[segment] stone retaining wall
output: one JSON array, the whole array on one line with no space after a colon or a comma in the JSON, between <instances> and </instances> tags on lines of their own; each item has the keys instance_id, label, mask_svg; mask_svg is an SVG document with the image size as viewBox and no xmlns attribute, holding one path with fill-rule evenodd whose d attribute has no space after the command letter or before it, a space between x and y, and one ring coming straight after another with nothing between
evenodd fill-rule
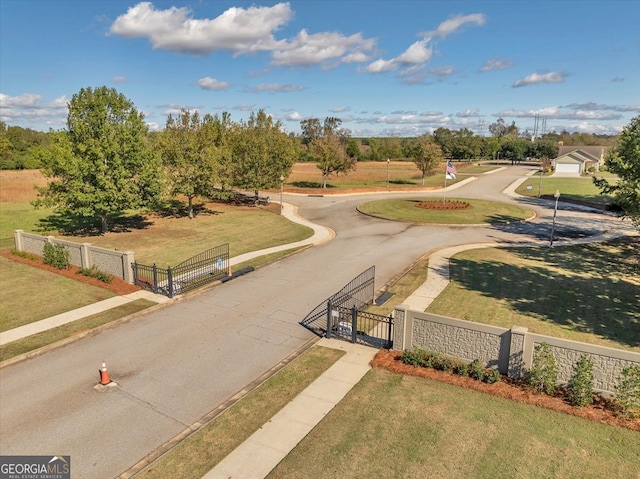
<instances>
[{"instance_id":1,"label":"stone retaining wall","mask_svg":"<svg viewBox=\"0 0 640 479\"><path fill-rule=\"evenodd\" d=\"M589 355L593 361L594 389L600 393L613 394L620 373L625 366L632 364L640 364L640 353L599 346L530 333L526 328L516 326L508 329L411 310L405 305L397 305L394 314L394 350L411 350L415 347L443 353L470 362L478 358L488 367L493 367L509 377L519 378L531 367L535 346L545 342L549 344L558 364L560 382L565 383L571 378L576 363L582 355Z\"/></svg>"},{"instance_id":2,"label":"stone retaining wall","mask_svg":"<svg viewBox=\"0 0 640 479\"><path fill-rule=\"evenodd\" d=\"M134 253L130 251L122 252L93 246L89 243L79 243L58 239L52 236L43 236L30 233L26 233L22 230L14 230L14 243L16 251L23 251L43 257L44 246L47 242L53 244L61 244L69 251L70 261L72 265L84 268L90 268L94 266L101 272L120 278L131 284L134 280L132 266L134 259Z\"/></svg>"}]
</instances>

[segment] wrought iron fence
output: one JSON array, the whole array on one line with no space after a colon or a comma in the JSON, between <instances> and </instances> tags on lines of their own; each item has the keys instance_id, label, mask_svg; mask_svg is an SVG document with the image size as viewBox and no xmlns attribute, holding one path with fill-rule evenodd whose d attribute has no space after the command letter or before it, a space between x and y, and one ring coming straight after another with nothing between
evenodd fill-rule
<instances>
[{"instance_id":1,"label":"wrought iron fence","mask_svg":"<svg viewBox=\"0 0 640 479\"><path fill-rule=\"evenodd\" d=\"M326 335L328 303L329 302L336 307L351 308L355 306L358 310L373 303L375 292L375 267L374 265L357 276L337 292L314 308L300 323L307 328L322 336Z\"/></svg>"},{"instance_id":2,"label":"wrought iron fence","mask_svg":"<svg viewBox=\"0 0 640 479\"><path fill-rule=\"evenodd\" d=\"M149 266L137 263L133 263L134 283L140 287L169 297L189 291L214 281L223 279L230 275L229 266L229 245L225 244L205 251L173 267L161 268L156 265Z\"/></svg>"},{"instance_id":3,"label":"wrought iron fence","mask_svg":"<svg viewBox=\"0 0 640 479\"><path fill-rule=\"evenodd\" d=\"M334 305L328 300L327 309L327 316L326 337L330 338L334 337L356 343L363 344L377 348L391 348L393 344L393 315L388 316L380 315L360 310L354 306L347 308Z\"/></svg>"}]
</instances>

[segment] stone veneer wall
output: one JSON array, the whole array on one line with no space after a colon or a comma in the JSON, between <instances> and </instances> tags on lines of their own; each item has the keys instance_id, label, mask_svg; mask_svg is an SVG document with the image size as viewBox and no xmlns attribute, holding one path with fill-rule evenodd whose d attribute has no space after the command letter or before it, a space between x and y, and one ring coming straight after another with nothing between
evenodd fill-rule
<instances>
[{"instance_id":1,"label":"stone veneer wall","mask_svg":"<svg viewBox=\"0 0 640 479\"><path fill-rule=\"evenodd\" d=\"M626 365L640 364L640 354L638 353L530 333L526 328L514 326L511 330L432 314L409 310L406 305L397 305L394 314L394 350L409 350L416 348L440 352L469 362L478 358L488 367L495 367L503 374L516 378L520 377L531 367L535 346L545 342L549 344L558 364L560 382L566 383L573 374L574 367L581 355L590 355L594 366L594 390L612 395L620 373Z\"/></svg>"},{"instance_id":2,"label":"stone veneer wall","mask_svg":"<svg viewBox=\"0 0 640 479\"><path fill-rule=\"evenodd\" d=\"M89 268L96 266L98 270L131 283L134 281L132 267L134 260L134 253L130 251L122 252L93 246L89 243L78 243L57 239L52 236L42 236L30 233L26 233L22 230L14 230L14 243L16 251L25 251L42 257L45 243L60 244L68 249L71 264L83 268Z\"/></svg>"}]
</instances>

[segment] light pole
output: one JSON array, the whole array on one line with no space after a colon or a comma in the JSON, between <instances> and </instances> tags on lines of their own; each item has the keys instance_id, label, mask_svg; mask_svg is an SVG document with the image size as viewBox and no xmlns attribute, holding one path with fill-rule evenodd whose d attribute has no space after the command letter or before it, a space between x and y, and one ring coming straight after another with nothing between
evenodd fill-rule
<instances>
[{"instance_id":1,"label":"light pole","mask_svg":"<svg viewBox=\"0 0 640 479\"><path fill-rule=\"evenodd\" d=\"M284 179L285 179L283 175L281 175L280 178L281 187L280 188L280 213L282 216L283 208L283 191Z\"/></svg>"},{"instance_id":2,"label":"light pole","mask_svg":"<svg viewBox=\"0 0 640 479\"><path fill-rule=\"evenodd\" d=\"M541 166L540 173L539 183L538 194L538 198L540 198L541 194L541 188L543 172L543 168Z\"/></svg>"},{"instance_id":3,"label":"light pole","mask_svg":"<svg viewBox=\"0 0 640 479\"><path fill-rule=\"evenodd\" d=\"M553 247L554 236L555 230L556 217L558 205L558 202L560 195L559 189L554 192L555 204L553 217L549 248Z\"/></svg>"},{"instance_id":4,"label":"light pole","mask_svg":"<svg viewBox=\"0 0 640 479\"><path fill-rule=\"evenodd\" d=\"M387 188L389 188L389 182L390 184L389 177L389 173L390 159L387 159Z\"/></svg>"}]
</instances>

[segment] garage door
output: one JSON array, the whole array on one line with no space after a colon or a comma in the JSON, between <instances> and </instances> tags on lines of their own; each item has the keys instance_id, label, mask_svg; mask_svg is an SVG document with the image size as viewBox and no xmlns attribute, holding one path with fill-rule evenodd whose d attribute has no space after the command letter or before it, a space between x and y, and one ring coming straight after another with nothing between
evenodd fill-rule
<instances>
[{"instance_id":1,"label":"garage door","mask_svg":"<svg viewBox=\"0 0 640 479\"><path fill-rule=\"evenodd\" d=\"M580 164L574 163L557 163L556 166L556 172L561 173L580 173Z\"/></svg>"}]
</instances>

